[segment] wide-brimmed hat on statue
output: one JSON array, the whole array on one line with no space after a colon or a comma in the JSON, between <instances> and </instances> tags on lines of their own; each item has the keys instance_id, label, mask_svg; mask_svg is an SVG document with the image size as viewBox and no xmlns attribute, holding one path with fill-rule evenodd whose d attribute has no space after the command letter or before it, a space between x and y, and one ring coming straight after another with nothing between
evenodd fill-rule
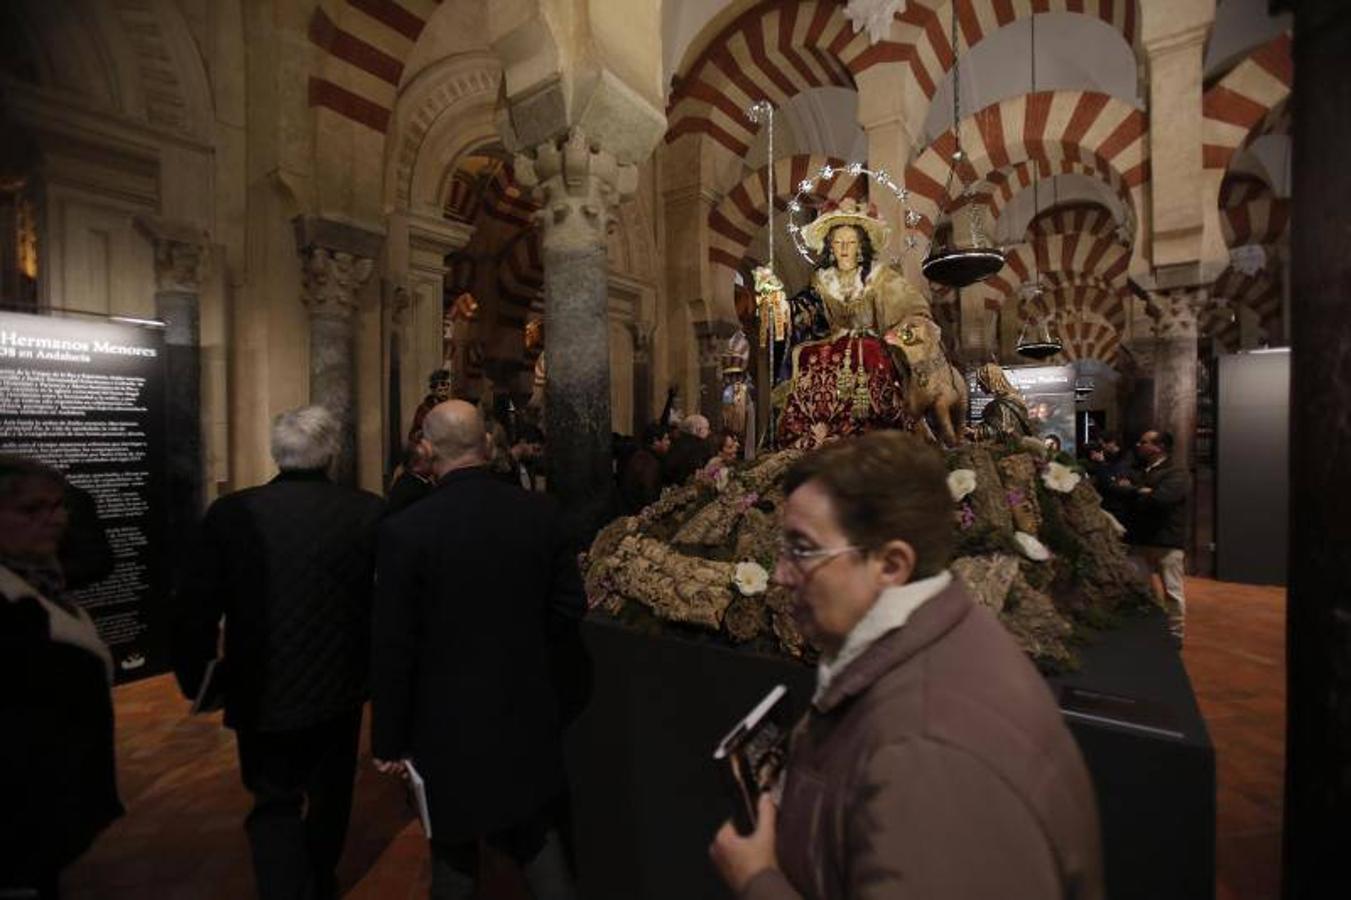
<instances>
[{"instance_id":1,"label":"wide-brimmed hat on statue","mask_svg":"<svg viewBox=\"0 0 1351 900\"><path fill-rule=\"evenodd\" d=\"M814 221L802 228L801 233L804 241L809 249L818 254L823 251L826 238L831 229L839 225L854 225L862 228L870 239L874 255L880 253L890 237L890 227L879 215L876 207L871 204L864 205L850 197L836 203L828 203Z\"/></svg>"}]
</instances>

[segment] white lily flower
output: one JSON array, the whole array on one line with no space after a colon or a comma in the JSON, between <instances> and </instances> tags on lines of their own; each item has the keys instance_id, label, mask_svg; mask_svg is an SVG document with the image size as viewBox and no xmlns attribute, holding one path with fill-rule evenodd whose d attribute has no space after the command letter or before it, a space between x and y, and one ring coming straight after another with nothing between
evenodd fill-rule
<instances>
[{"instance_id":1,"label":"white lily flower","mask_svg":"<svg viewBox=\"0 0 1351 900\"><path fill-rule=\"evenodd\" d=\"M757 595L765 592L769 582L769 574L762 566L753 561L745 561L737 564L734 571L733 582L738 591L745 596Z\"/></svg>"},{"instance_id":2,"label":"white lily flower","mask_svg":"<svg viewBox=\"0 0 1351 900\"><path fill-rule=\"evenodd\" d=\"M957 469L950 472L947 477L947 485L954 502L959 502L974 491L977 485L977 476L975 471L970 469Z\"/></svg>"},{"instance_id":3,"label":"white lily flower","mask_svg":"<svg viewBox=\"0 0 1351 900\"><path fill-rule=\"evenodd\" d=\"M1050 550L1035 536L1022 531L1017 531L1014 535L1015 540L1024 556L1031 560L1039 562L1046 561L1051 558Z\"/></svg>"},{"instance_id":4,"label":"white lily flower","mask_svg":"<svg viewBox=\"0 0 1351 900\"><path fill-rule=\"evenodd\" d=\"M1047 488L1060 493L1071 493L1082 479L1082 475L1062 463L1051 461L1047 466L1041 477Z\"/></svg>"}]
</instances>

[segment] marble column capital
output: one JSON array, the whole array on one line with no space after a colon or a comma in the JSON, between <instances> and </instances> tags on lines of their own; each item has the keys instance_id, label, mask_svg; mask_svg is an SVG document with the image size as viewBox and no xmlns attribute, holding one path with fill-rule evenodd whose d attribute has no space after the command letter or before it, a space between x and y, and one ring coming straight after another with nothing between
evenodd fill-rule
<instances>
[{"instance_id":1,"label":"marble column capital","mask_svg":"<svg viewBox=\"0 0 1351 900\"><path fill-rule=\"evenodd\" d=\"M637 169L636 165L619 163L614 154L591 142L580 128L573 128L563 140L540 143L530 154L517 154L514 173L521 184L534 190L543 205L536 217L542 229L544 240L560 249L603 245L616 208L621 199L634 193L637 187Z\"/></svg>"},{"instance_id":2,"label":"marble column capital","mask_svg":"<svg viewBox=\"0 0 1351 900\"><path fill-rule=\"evenodd\" d=\"M134 219L135 226L153 245L156 286L157 291L198 294L206 277L210 259L210 237L205 229L192 224L154 216L140 215Z\"/></svg>"},{"instance_id":3,"label":"marble column capital","mask_svg":"<svg viewBox=\"0 0 1351 900\"><path fill-rule=\"evenodd\" d=\"M372 273L375 261L368 257L357 257L350 253L313 245L302 249L303 265L302 301L310 311L312 317L332 318L347 321L352 319L358 307L357 295Z\"/></svg>"},{"instance_id":4,"label":"marble column capital","mask_svg":"<svg viewBox=\"0 0 1351 900\"><path fill-rule=\"evenodd\" d=\"M656 326L652 323L634 320L625 323L632 337L635 359L641 358L646 360L650 357Z\"/></svg>"},{"instance_id":5,"label":"marble column capital","mask_svg":"<svg viewBox=\"0 0 1351 900\"><path fill-rule=\"evenodd\" d=\"M1148 310L1155 320L1155 333L1158 338L1166 340L1197 339L1199 318L1209 301L1209 292L1203 288L1188 288L1175 290L1151 292L1148 303Z\"/></svg>"},{"instance_id":6,"label":"marble column capital","mask_svg":"<svg viewBox=\"0 0 1351 900\"><path fill-rule=\"evenodd\" d=\"M412 293L405 285L393 284L388 287L387 296L391 322L396 328L400 328L406 324L409 311L412 307Z\"/></svg>"}]
</instances>

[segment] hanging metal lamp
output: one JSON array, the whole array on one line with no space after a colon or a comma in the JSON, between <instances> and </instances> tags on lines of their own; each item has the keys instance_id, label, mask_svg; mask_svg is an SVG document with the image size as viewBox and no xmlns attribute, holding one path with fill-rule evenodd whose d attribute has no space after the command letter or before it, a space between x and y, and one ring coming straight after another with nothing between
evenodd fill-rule
<instances>
[{"instance_id":1,"label":"hanging metal lamp","mask_svg":"<svg viewBox=\"0 0 1351 900\"><path fill-rule=\"evenodd\" d=\"M1015 348L1019 355L1039 361L1049 358L1062 351L1064 345L1051 331L1048 318L1035 323L1025 320Z\"/></svg>"},{"instance_id":2,"label":"hanging metal lamp","mask_svg":"<svg viewBox=\"0 0 1351 900\"><path fill-rule=\"evenodd\" d=\"M1018 354L1034 360L1043 360L1060 353L1064 346L1057 336L1052 333L1050 323L1052 316L1047 315L1034 320L1025 317L1015 349ZM1021 294L1021 303L1025 311L1029 303L1040 303L1045 294L1040 269L1040 258L1036 248L1035 233L1032 237L1033 263L1033 281L1024 285ZM1031 20L1031 80L1032 92L1036 93L1036 65L1035 14ZM1040 170L1033 179L1034 209L1030 222L1034 223L1040 214L1039 193Z\"/></svg>"},{"instance_id":3,"label":"hanging metal lamp","mask_svg":"<svg viewBox=\"0 0 1351 900\"><path fill-rule=\"evenodd\" d=\"M947 242L937 239L932 243L929 255L922 264L922 271L925 277L932 282L956 288L965 287L983 280L1000 271L1005 263L1004 253L989 242L982 229L980 207L973 203L970 214L969 245L958 244L955 221ZM960 60L956 60L953 70L953 127L956 143L948 176L945 194L950 196L953 181L957 168L965 160L961 142L960 87ZM952 3L951 36L953 48L957 47L957 3ZM970 198L971 192L969 186L963 190L963 196Z\"/></svg>"},{"instance_id":4,"label":"hanging metal lamp","mask_svg":"<svg viewBox=\"0 0 1351 900\"><path fill-rule=\"evenodd\" d=\"M990 245L979 227L979 212L973 208L970 241L969 246L960 246L954 238L948 242L935 241L928 256L922 264L922 271L926 278L932 282L956 288L966 287L990 277L1002 269L1005 264L1005 257L1002 251Z\"/></svg>"}]
</instances>

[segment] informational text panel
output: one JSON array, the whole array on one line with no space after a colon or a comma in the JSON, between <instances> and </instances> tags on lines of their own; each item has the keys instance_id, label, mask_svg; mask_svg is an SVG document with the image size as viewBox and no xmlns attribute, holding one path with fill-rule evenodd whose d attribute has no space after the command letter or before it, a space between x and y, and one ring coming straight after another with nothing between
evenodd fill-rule
<instances>
[{"instance_id":1,"label":"informational text panel","mask_svg":"<svg viewBox=\"0 0 1351 900\"><path fill-rule=\"evenodd\" d=\"M80 545L112 550L111 572L71 592L74 599L90 613L116 661L118 682L154 675L168 668L164 614L169 578L163 557L165 476L164 343L160 328L98 319L69 318L0 312L0 452L36 458L62 471L73 489L67 503L73 529L84 537ZM70 559L67 571L79 571L84 560Z\"/></svg>"}]
</instances>

